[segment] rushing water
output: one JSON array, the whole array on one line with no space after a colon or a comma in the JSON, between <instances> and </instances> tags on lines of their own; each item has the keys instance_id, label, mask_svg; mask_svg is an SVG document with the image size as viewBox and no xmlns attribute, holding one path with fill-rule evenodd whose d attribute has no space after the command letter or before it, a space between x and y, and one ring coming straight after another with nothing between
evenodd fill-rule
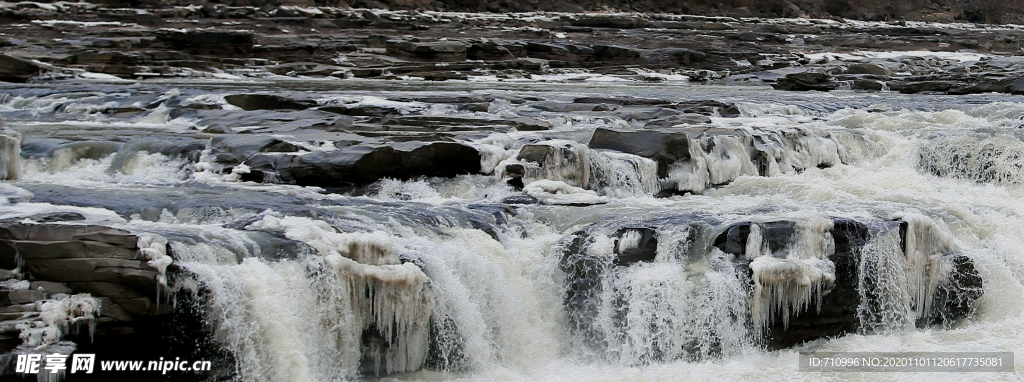
<instances>
[{"instance_id":1,"label":"rushing water","mask_svg":"<svg viewBox=\"0 0 1024 382\"><path fill-rule=\"evenodd\" d=\"M235 358L239 378L256 381L331 381L384 372L386 380L846 380L1024 380L1024 367L1018 361L1013 373L798 373L798 351L1018 351L1024 343L1024 149L1021 132L1024 104L1018 97L990 95L963 97L848 92L784 93L762 88L624 84L504 84L353 81L301 83L161 83L142 85L69 85L65 91L46 85L19 89L0 101L8 125L24 137L21 178L0 188L8 196L25 189L35 195L33 202L0 206L2 217L24 216L42 211L75 210L96 222L167 237L177 262L188 274L177 293L209 292L202 308L218 343ZM106 114L120 95L143 93L191 99L193 103L223 104L223 94L279 90L306 91L321 102L354 101L389 105L429 115L517 116L522 107L497 98L482 112L391 99L429 95L527 97L564 102L583 95L736 101L740 117L711 117L715 126L763 131L786 129L833 132L825 142L802 141L804 157L781 156L764 177L722 137L702 161L659 180L653 160L586 147L596 127L631 128L630 120L573 113L535 113L556 126L551 132L478 134L472 144L490 153L481 163L498 174L465 175L450 179L384 180L362 195L327 194L316 188L240 181L237 173L215 172L211 157L179 156L151 148L182 137L205 139L188 117L177 117L164 105L125 117ZM877 306L861 309L869 330L767 352L757 338L761 325L788 317L787 310L813 309L829 270L819 255L830 250L826 234L836 216L854 219L902 219L911 225L907 261L955 248L972 260L986 284L976 312L965 320L917 329L914 324L930 302L931 276L904 272L891 263L900 237L880 234L865 247L876 258L873 283L892 289ZM784 264L751 263L757 287L752 298L744 280L722 266L720 252L709 251L702 261L689 261L671 245L698 235L684 224L659 226L657 260L615 269L601 281L606 294L588 319L589 337L572 328L580 321L564 307L566 273L559 267L566 236L593 224L609 224L615 229L595 236L586 251L598 258L642 245L639 231L611 237L618 226L695 212L724 223L786 219L798 222L799 239ZM563 181L551 187L587 187L586 202L608 202L592 206L526 205L504 214L486 207L518 193L498 179L523 141L544 139L568 153L557 162L528 171L526 178ZM773 284L772 277L785 267L798 267L806 284ZM755 227L747 239L746 255L772 251ZM687 185L690 194L655 199L658 184ZM616 297L630 301L624 328L617 317ZM85 147L52 143L60 140L113 142ZM708 179L687 178L700 165Z\"/></svg>"}]
</instances>

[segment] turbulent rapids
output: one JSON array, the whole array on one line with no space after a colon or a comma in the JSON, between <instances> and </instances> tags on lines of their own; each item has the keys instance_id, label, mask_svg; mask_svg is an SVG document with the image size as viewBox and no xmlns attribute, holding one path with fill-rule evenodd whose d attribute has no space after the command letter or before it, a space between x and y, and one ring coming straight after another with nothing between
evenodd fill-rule
<instances>
[{"instance_id":1,"label":"turbulent rapids","mask_svg":"<svg viewBox=\"0 0 1024 382\"><path fill-rule=\"evenodd\" d=\"M844 91L816 94L787 93L765 88L655 83L520 83L381 81L352 80L117 84L3 85L0 89L0 179L0 307L0 351L8 355L92 352L109 359L175 358L213 361L213 371L167 375L168 380L332 381L393 376L405 380L675 380L686 374L696 379L787 380L894 379L888 375L798 373L799 351L1015 351L1024 340L1024 188L1022 126L1024 103L1010 95L939 96ZM907 374L899 377L921 380L1018 380L1023 374L1019 365L1012 374Z\"/></svg>"}]
</instances>

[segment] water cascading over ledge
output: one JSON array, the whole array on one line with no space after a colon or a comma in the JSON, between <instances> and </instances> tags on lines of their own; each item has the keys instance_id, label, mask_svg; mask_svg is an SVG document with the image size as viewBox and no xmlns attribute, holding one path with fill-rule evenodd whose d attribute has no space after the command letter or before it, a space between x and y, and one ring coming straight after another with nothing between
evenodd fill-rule
<instances>
[{"instance_id":1,"label":"water cascading over ledge","mask_svg":"<svg viewBox=\"0 0 1024 382\"><path fill-rule=\"evenodd\" d=\"M1018 184L1024 181L1024 166L1021 162L1024 158L1024 135L1017 131L979 130L967 134L932 137L920 147L918 167L923 171L939 176L965 179L981 183L1010 184Z\"/></svg>"},{"instance_id":2,"label":"water cascading over ledge","mask_svg":"<svg viewBox=\"0 0 1024 382\"><path fill-rule=\"evenodd\" d=\"M369 233L340 233L325 223L307 218L266 216L245 226L246 230L277 233L315 252L274 261L246 258L239 263L215 265L193 262L183 263L187 281L178 284L179 292L192 295L200 307L198 312L213 330L214 343L233 355L238 376L258 380L320 380L352 377L356 374L377 375L417 371L424 367L428 354L434 299L427 277L417 264L400 258L392 244L390 235L380 231ZM184 246L181 251L206 251L210 249Z\"/></svg>"},{"instance_id":3,"label":"water cascading over ledge","mask_svg":"<svg viewBox=\"0 0 1024 382\"><path fill-rule=\"evenodd\" d=\"M21 134L5 127L3 118L0 116L0 180L18 179L21 165Z\"/></svg>"},{"instance_id":4,"label":"water cascading over ledge","mask_svg":"<svg viewBox=\"0 0 1024 382\"><path fill-rule=\"evenodd\" d=\"M846 130L828 130L798 127L778 128L724 128L681 125L669 128L631 129L596 128L588 145L566 140L549 140L521 145L513 157L497 163L494 172L497 179L519 188L541 180L561 182L569 186L590 190L601 196L627 197L700 193L710 188L730 183L742 176L773 176L796 173L809 168L823 168L842 164L846 155L836 136L859 138Z\"/></svg>"},{"instance_id":5,"label":"water cascading over ledge","mask_svg":"<svg viewBox=\"0 0 1024 382\"><path fill-rule=\"evenodd\" d=\"M595 223L565 238L560 245L562 257L560 267L566 274L564 301L575 336L594 353L630 364L679 359L702 359L757 348L778 349L825 337L936 325L949 325L972 313L982 292L982 281L969 256L960 252L937 222L925 216L910 213L875 219L832 217L825 215L755 215L753 220L736 222L697 213L643 220L629 225L617 222Z\"/></svg>"}]
</instances>

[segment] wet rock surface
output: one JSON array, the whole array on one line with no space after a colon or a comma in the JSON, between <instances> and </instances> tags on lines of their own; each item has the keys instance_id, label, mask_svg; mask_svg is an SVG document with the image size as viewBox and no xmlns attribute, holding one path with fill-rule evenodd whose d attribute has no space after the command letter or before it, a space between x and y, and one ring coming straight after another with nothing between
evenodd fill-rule
<instances>
[{"instance_id":1,"label":"wet rock surface","mask_svg":"<svg viewBox=\"0 0 1024 382\"><path fill-rule=\"evenodd\" d=\"M1003 131L970 128L956 134L893 132L871 124L876 116L968 109L957 101L930 95L1024 92L1017 54L1020 28L1002 25L983 35L979 26L802 19L763 19L652 14L588 14L563 3L560 13L459 14L318 7L228 5L156 8L130 15L110 7L61 3L52 7L2 3L0 52L0 105L15 129L0 130L2 212L47 209L0 222L0 353L19 346L21 330L7 323L38 314L46 302L80 297L99 312L80 321L97 325L97 342L82 333L63 333L83 351L101 351L112 357L144 346L154 354L218 360L210 381L262 374L253 365L281 358L244 344L300 337L268 334L282 322L358 329L320 337L354 340L354 345L308 338L278 347L300 353L325 364L349 363L345 372L323 367L323 381L431 369L459 371L469 363L465 348L488 349L492 334L532 325L491 327L490 304L530 300L532 294L461 302L458 313L443 299L510 289L490 282L523 275L491 260L555 253L566 276L553 311L568 312L571 331L601 356L627 365L727 356L733 349L776 349L851 333L952 325L973 314L986 282L975 256L941 235L944 222L965 231L964 223L893 212L908 210L946 216L938 200L914 205L905 194L882 197L865 191L888 184L834 185L857 175L856 159L871 160L894 148L891 137L921 139L909 171L999 185L1020 183L1021 139L1012 120ZM239 330L241 340L225 345L214 331ZM998 110L1002 94L969 99ZM762 86L738 91L722 85L702 94L702 84ZM816 97L795 91L837 91L840 97ZM545 240L523 244L538 229ZM165 284L179 287L173 296L163 295ZM169 260L152 256L157 247L174 260ZM978 201L978 211L998 210ZM916 51L881 56L877 51ZM731 202L751 209L727 210ZM272 304L252 298L273 295Z\"/></svg>"},{"instance_id":2,"label":"wet rock surface","mask_svg":"<svg viewBox=\"0 0 1024 382\"><path fill-rule=\"evenodd\" d=\"M42 322L48 325L65 325L59 332L68 339L95 334L100 340L81 342L84 347L116 347L139 338L160 337L159 318L168 316L173 308L160 300L161 276L166 265L155 269L139 244L139 236L127 231L105 226L81 223L81 214L35 216L32 222L7 220L0 224L0 267L18 270L14 272L6 271L1 309L6 312L1 323L4 351L9 351L19 346L31 327L43 327L35 323L41 312L50 312L66 301L87 301L95 306L83 312L69 311L72 322L52 323L53 316L45 316ZM62 338L44 336L35 346L54 344Z\"/></svg>"},{"instance_id":3,"label":"wet rock surface","mask_svg":"<svg viewBox=\"0 0 1024 382\"><path fill-rule=\"evenodd\" d=\"M95 73L128 79L197 77L216 78L271 78L275 76L325 78L420 78L433 81L462 80L491 75L498 80L513 80L537 74L573 73L568 69L587 69L593 73L640 82L660 82L677 77L700 81L771 85L785 90L887 89L910 93L933 92L959 94L986 92L1017 93L1020 87L1011 85L1023 75L1016 54L1024 32L1012 26L955 25L914 21L887 22L834 19L768 19L649 13L620 13L610 14L546 12L504 14L417 12L320 7L218 5L214 7L158 7L139 14L125 14L122 9L96 5L36 7L26 3L6 3L0 23L9 32L0 48L0 81L23 82L31 79L96 77ZM915 51L912 55L871 55L858 52ZM967 56L951 57L949 52L962 52Z\"/></svg>"}]
</instances>

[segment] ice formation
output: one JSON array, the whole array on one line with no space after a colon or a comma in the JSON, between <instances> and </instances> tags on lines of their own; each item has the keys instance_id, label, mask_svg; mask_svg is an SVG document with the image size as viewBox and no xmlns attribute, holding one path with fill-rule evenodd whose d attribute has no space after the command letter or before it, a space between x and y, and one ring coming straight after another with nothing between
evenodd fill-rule
<instances>
[{"instance_id":1,"label":"ice formation","mask_svg":"<svg viewBox=\"0 0 1024 382\"><path fill-rule=\"evenodd\" d=\"M516 164L521 165L524 173L520 174L524 184L530 183L537 180L545 179L563 182L575 187L589 188L591 176L591 165L590 150L587 146L574 141L562 140L549 140L521 147L517 158L504 160L497 165L495 176L499 179L504 179L510 176L507 170L509 165Z\"/></svg>"},{"instance_id":2,"label":"ice formation","mask_svg":"<svg viewBox=\"0 0 1024 382\"><path fill-rule=\"evenodd\" d=\"M139 250L146 260L148 265L156 269L158 274L158 280L161 285L167 286L166 268L174 261L167 253L167 239L159 235L148 233L142 233L138 235L138 246Z\"/></svg>"},{"instance_id":3,"label":"ice formation","mask_svg":"<svg viewBox=\"0 0 1024 382\"><path fill-rule=\"evenodd\" d=\"M932 304L937 286L950 275L943 255L952 253L956 248L949 233L943 230L932 218L913 212L895 214L894 219L902 221L900 229L894 229L873 239L866 245L860 266L862 303L858 310L863 327L880 330L898 330L914 326L917 320L929 317L932 312ZM865 290L876 289L882 292L872 296L864 295Z\"/></svg>"},{"instance_id":4,"label":"ice formation","mask_svg":"<svg viewBox=\"0 0 1024 382\"><path fill-rule=\"evenodd\" d=\"M792 244L778 253L772 253L757 223L752 224L747 240L747 258L753 258L749 266L753 274L754 287L751 308L751 313L756 323L767 326L781 318L784 327L788 327L790 316L804 311L813 303L820 309L822 295L832 286L836 277L834 264L827 258L834 253L834 244L830 232L833 224L831 219L809 216L801 220L797 227L797 236Z\"/></svg>"},{"instance_id":5,"label":"ice formation","mask_svg":"<svg viewBox=\"0 0 1024 382\"><path fill-rule=\"evenodd\" d=\"M0 180L7 179L17 179L20 177L21 157L21 135L16 131L9 129L4 126L4 120L0 116Z\"/></svg>"},{"instance_id":6,"label":"ice formation","mask_svg":"<svg viewBox=\"0 0 1024 382\"><path fill-rule=\"evenodd\" d=\"M573 186L561 181L541 179L526 185L522 190L528 195L537 199L543 203L548 204L575 205L583 205L609 203L609 198L602 196L598 196L596 192Z\"/></svg>"},{"instance_id":7,"label":"ice formation","mask_svg":"<svg viewBox=\"0 0 1024 382\"><path fill-rule=\"evenodd\" d=\"M382 231L363 233L339 233L325 222L307 218L293 217L280 218L268 215L246 228L282 231L288 238L304 242L318 251L349 290L350 313L356 321L355 326L363 329L363 358L370 360L374 373L392 373L418 370L426 359L430 319L433 306L433 296L427 285L427 277L418 265L408 262L402 263L393 247L392 236Z\"/></svg>"},{"instance_id":8,"label":"ice formation","mask_svg":"<svg viewBox=\"0 0 1024 382\"><path fill-rule=\"evenodd\" d=\"M90 334L95 325L95 319L100 313L101 302L87 294L66 295L60 294L51 299L36 302L39 313L39 319L19 324L15 327L20 331L19 337L23 340L21 345L35 349L41 349L57 343L70 330L74 329L76 324L83 323L89 323Z\"/></svg>"}]
</instances>

